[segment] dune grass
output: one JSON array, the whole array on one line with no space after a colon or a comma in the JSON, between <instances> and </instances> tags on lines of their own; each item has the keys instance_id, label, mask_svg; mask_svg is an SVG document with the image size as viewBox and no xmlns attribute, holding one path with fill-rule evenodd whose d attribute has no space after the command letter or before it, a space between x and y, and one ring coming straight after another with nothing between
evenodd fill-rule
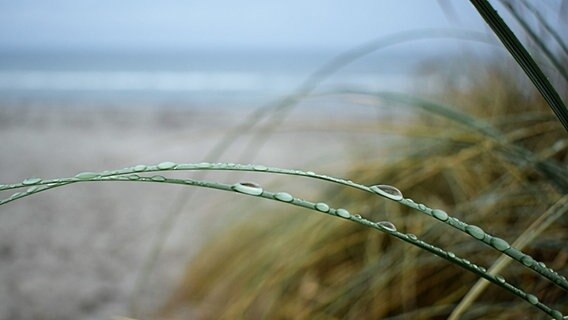
<instances>
[{"instance_id":1,"label":"dune grass","mask_svg":"<svg viewBox=\"0 0 568 320\"><path fill-rule=\"evenodd\" d=\"M255 223L246 222L223 231L189 264L186 276L162 312L173 317L189 309L203 319L264 318L332 319L337 318L446 318L479 279L431 255L368 229L330 219L325 221L290 209L282 210L275 209L279 214L260 212L253 216ZM408 137L406 145L377 151L375 162L353 163L349 177L367 186L382 182L398 186L406 196L453 213L460 219L477 225L522 248L533 257L565 275L567 252L561 244L566 241L565 190L534 162L547 163L563 178L568 154L564 130L536 91L529 92L501 67L493 66L467 89L453 88L449 82L444 96L436 95L437 100L462 106L463 114L455 110L450 115L428 109L422 110L412 124L401 128L384 125ZM500 255L459 232L399 205L377 200L371 195L334 187L322 195L323 201L332 201L373 221L388 220L404 233L409 233L487 268L495 275L495 267L504 277L532 294L531 301L539 300L561 310L568 298L564 290L527 269L518 261L505 267L500 262ZM526 316L538 318L542 316L527 303L508 294L496 286L489 286L461 312L464 319L493 317L511 319ZM376 93L366 93L377 98L364 102L377 107L386 103ZM518 148L529 152L533 161L519 161ZM356 99L358 95L341 93L344 99ZM464 119L476 120L474 125ZM421 108L414 100L413 107Z\"/></svg>"},{"instance_id":2,"label":"dune grass","mask_svg":"<svg viewBox=\"0 0 568 320\"><path fill-rule=\"evenodd\" d=\"M404 142L373 151L369 161L354 161L349 168L349 180L309 171L273 168L265 166L216 163L182 164L167 162L102 172L83 172L73 177L47 180L31 178L15 184L0 185L0 190L26 189L0 201L4 204L41 192L76 183L109 181L167 183L221 190L278 201L285 206L275 206L272 213L256 212L240 223L228 226L193 258L180 285L159 312L160 318L245 319L267 318L272 319L412 319L540 318L544 316L563 319L561 311L568 301L566 277L568 253L565 248L568 227L565 213L568 209L568 141L561 123L565 124L562 98L568 91L554 89L543 74L527 72L543 96L516 80L519 76L500 66L494 65L472 76L467 86L454 86L447 81L444 91L420 98L402 94L346 90L327 93L350 103L362 103L374 108L403 106L412 108L414 116L397 125L379 122L377 126L405 137ZM229 184L201 179L179 179L162 175L181 170L231 170L293 175L333 182L317 199L306 200L292 190L266 190L250 181ZM315 85L308 81L297 100L310 94ZM327 214L340 219L326 219L318 215L306 215L305 209ZM493 286L486 286L479 278L492 282ZM294 103L284 100L282 109ZM486 1L471 1L482 7ZM528 68L539 67L529 61ZM561 121L556 120L548 105Z\"/></svg>"}]
</instances>

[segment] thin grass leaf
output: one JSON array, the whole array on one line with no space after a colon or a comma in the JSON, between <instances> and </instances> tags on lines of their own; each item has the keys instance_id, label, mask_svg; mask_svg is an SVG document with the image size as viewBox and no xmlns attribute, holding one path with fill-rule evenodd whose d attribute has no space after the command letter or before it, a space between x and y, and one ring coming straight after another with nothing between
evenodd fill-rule
<instances>
[{"instance_id":1,"label":"thin grass leaf","mask_svg":"<svg viewBox=\"0 0 568 320\"><path fill-rule=\"evenodd\" d=\"M506 7L527 34L528 34L532 41L536 43L538 47L545 55L564 79L566 81L568 81L568 71L565 67L555 56L548 47L542 40L528 24L515 7L508 1L502 0L503 5ZM541 25L543 25L541 21Z\"/></svg>"},{"instance_id":2,"label":"thin grass leaf","mask_svg":"<svg viewBox=\"0 0 568 320\"><path fill-rule=\"evenodd\" d=\"M562 49L565 55L568 55L568 46L565 40L560 36L558 32L552 28L546 19L542 15L535 6L532 5L529 1L525 0L520 0L526 8L537 18L539 25L543 27L548 33L550 35L554 38L557 43Z\"/></svg>"},{"instance_id":3,"label":"thin grass leaf","mask_svg":"<svg viewBox=\"0 0 568 320\"><path fill-rule=\"evenodd\" d=\"M568 132L568 110L557 91L552 85L525 48L487 0L470 0L471 2L504 45L527 75L547 102L563 126Z\"/></svg>"},{"instance_id":4,"label":"thin grass leaf","mask_svg":"<svg viewBox=\"0 0 568 320\"><path fill-rule=\"evenodd\" d=\"M554 222L565 214L568 210L568 194L559 200L543 214L541 215L513 242L513 246L522 249L542 233ZM488 286L489 283L481 278L468 292L452 312L448 318L448 320L458 320L463 314L474 302ZM496 260L493 265L489 268L488 272L495 275L505 268L511 261L503 255Z\"/></svg>"},{"instance_id":5,"label":"thin grass leaf","mask_svg":"<svg viewBox=\"0 0 568 320\"><path fill-rule=\"evenodd\" d=\"M248 165L221 163L180 164L168 161L155 165L142 165L116 170L101 172L82 172L71 178L51 179L44 180L37 178L27 179L20 183L0 185L0 190L8 190L30 186L35 189L16 193L0 202L1 205L51 189L80 182L99 181L120 181L165 182L169 180L161 175L156 175L149 178L143 178L138 174L153 172L160 172L190 170L213 170L246 171L300 176L327 181L350 187L378 195L411 208L440 221L474 238L496 250L504 253L518 262L543 276L562 288L568 291L568 281L553 270L548 269L543 267L532 258L509 244L505 241L488 233L479 227L462 221L449 215L444 211L431 208L423 204L418 204L411 199L405 198L398 188L387 185L375 185L370 187L345 179L298 170L269 167L262 165ZM231 190L255 196L263 194L263 188L252 183L237 186ZM186 184L196 186L215 188L215 183L206 181L187 179ZM382 228L396 230L392 224L378 222ZM348 219L350 214L339 210L338 215ZM291 195L285 194L286 198L291 199ZM279 201L290 202L282 199L277 197ZM328 210L319 210L326 213Z\"/></svg>"},{"instance_id":6,"label":"thin grass leaf","mask_svg":"<svg viewBox=\"0 0 568 320\"><path fill-rule=\"evenodd\" d=\"M34 180L31 186L46 185L52 188L69 184L91 182L132 182L173 184L206 188L238 193L254 197L263 198L305 208L310 210L345 219L382 232L429 252L461 267L503 288L556 319L562 319L561 313L538 300L534 301L534 296L526 292L496 275L489 274L486 269L462 257L433 245L412 235L408 235L397 230L395 226L390 223L383 222L373 222L359 215L355 215L342 208L333 208L321 202L317 203L294 197L288 198L284 201L277 195L281 193L267 191L256 185L249 183L226 184L218 182L193 179L182 179L168 178L161 175L147 176L139 175L145 170L138 170L139 174L120 174L120 172L134 171L134 167L102 173L88 172L79 174L72 178L66 178L54 180ZM149 167L149 171L166 171L185 166L167 162L162 163L167 163L167 168L158 165ZM47 190L47 188L24 192L22 196L8 198L12 201ZM417 210L432 210L428 208L422 209L409 199L404 199L400 203L412 206L416 205ZM329 177L333 180L341 181L344 179ZM20 187L31 184L21 182ZM268 171L268 168L263 167L262 172ZM344 180L348 184L357 184ZM184 167L193 167L196 165L188 165ZM15 184L8 187L13 188Z\"/></svg>"}]
</instances>

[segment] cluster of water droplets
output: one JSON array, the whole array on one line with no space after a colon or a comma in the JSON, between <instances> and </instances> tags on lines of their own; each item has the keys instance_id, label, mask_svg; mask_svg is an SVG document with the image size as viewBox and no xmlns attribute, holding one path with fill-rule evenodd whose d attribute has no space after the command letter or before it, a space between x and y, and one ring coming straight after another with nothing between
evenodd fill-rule
<instances>
[{"instance_id":1,"label":"cluster of water droplets","mask_svg":"<svg viewBox=\"0 0 568 320\"><path fill-rule=\"evenodd\" d=\"M535 269L540 269L541 273L544 270L549 273L554 273L552 269L547 270L544 267L537 265L533 258L511 247L509 243L503 239L489 235L479 226L468 224L456 218L451 217L444 211L440 209L431 209L423 204L417 204L411 199L405 199L399 189L389 185L375 185L370 187L370 190L380 195L395 201L404 201L412 206L425 213L430 215L440 221L445 222L465 232L477 240L481 240L498 250L506 253L519 261L526 266ZM388 231L396 231L396 227L390 222L386 221L376 223L384 227ZM555 273L557 280L563 277ZM470 261L464 261L465 265ZM414 240L412 235L410 238ZM453 254L450 252L450 256Z\"/></svg>"},{"instance_id":2,"label":"cluster of water droplets","mask_svg":"<svg viewBox=\"0 0 568 320\"><path fill-rule=\"evenodd\" d=\"M26 191L14 193L7 199L1 200L0 204L37 192L53 187L75 181L108 180L140 180L158 182L165 182L169 180L161 175L154 175L150 177L140 177L137 173L165 170L222 169L253 171L265 171L288 174L309 176L343 184L365 190L365 187L348 180L317 174L311 171L306 171L274 168L261 165L245 165L230 163L211 163L205 162L194 164L181 164L167 161L154 165L139 165L119 170L98 172L82 172L69 179L53 179L46 182L39 178L34 177L26 179L19 185L0 185L0 190L10 189L20 187L28 187ZM468 224L450 216L444 211L440 209L432 209L423 204L417 204L411 199L404 199L400 190L393 186L381 184L372 186L367 189L381 196L410 206L456 228L465 232L471 236L488 244L512 257L526 266L548 275L548 278L563 286L568 287L566 278L560 275L541 262L536 262L533 258L510 246L508 242L503 239L489 235L480 227ZM359 215L354 215L342 208L334 209L322 201L314 204L295 198L290 194L285 192L269 193L265 195L262 187L255 182L241 182L229 186L233 191L253 196L271 196L276 200L313 208L320 212L329 213L347 219L357 220L373 224L384 231L397 233L396 226L388 221L370 222ZM448 252L447 256L484 273L486 270L482 267L474 265L466 259L456 258L455 254ZM419 239L413 234L401 235L412 242L431 249L436 248ZM201 186L209 186L206 182L187 179L184 183ZM534 296L527 294L526 299L533 304L537 304L539 299ZM499 283L506 284L505 278L497 274L494 278ZM556 311L555 317L562 314Z\"/></svg>"},{"instance_id":3,"label":"cluster of water droplets","mask_svg":"<svg viewBox=\"0 0 568 320\"><path fill-rule=\"evenodd\" d=\"M257 171L269 171L275 173L280 173L315 177L364 189L365 187L354 183L348 180L317 174L312 171L307 171L275 168L257 164L214 163L204 162L193 164L186 164L167 161L154 165L147 165L141 164L131 167L113 171L93 172L82 172L69 179L61 179L61 181L55 181L59 179L53 179L53 183L66 183L76 181L109 180L139 180L147 181L147 179L136 175L131 175L135 173L150 172L164 170L184 170L205 169ZM166 178L160 175L155 175L148 178L152 181L159 182L167 182ZM42 181L37 178L31 178L26 180L22 185L33 184ZM17 187L18 186L7 185L6 189ZM245 193L252 191L244 188ZM241 188L235 185L236 191ZM0 191L2 187L0 184Z\"/></svg>"},{"instance_id":4,"label":"cluster of water droplets","mask_svg":"<svg viewBox=\"0 0 568 320\"><path fill-rule=\"evenodd\" d=\"M403 203L410 206L462 231L476 239L482 241L499 251L504 253L528 267L536 271L546 277L550 280L566 289L568 288L568 282L566 278L550 268L548 268L541 262L537 262L530 256L514 248L505 240L501 238L493 236L484 231L481 227L464 222L456 218L450 216L444 211L440 209L433 209L429 208L423 204L417 204L411 199L402 199Z\"/></svg>"},{"instance_id":5,"label":"cluster of water droplets","mask_svg":"<svg viewBox=\"0 0 568 320\"><path fill-rule=\"evenodd\" d=\"M27 189L23 191L19 191L14 193L7 198L0 200L0 205L32 194L46 188L46 187L40 184L43 182L43 179L35 177L31 177L24 180L19 184L12 184L0 185L0 191L5 190L24 187L27 187Z\"/></svg>"}]
</instances>

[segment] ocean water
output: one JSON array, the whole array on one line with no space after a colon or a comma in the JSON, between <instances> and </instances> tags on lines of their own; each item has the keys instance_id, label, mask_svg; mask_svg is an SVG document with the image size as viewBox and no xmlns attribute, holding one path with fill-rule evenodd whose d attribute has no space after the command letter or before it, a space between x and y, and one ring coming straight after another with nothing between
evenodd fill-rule
<instances>
[{"instance_id":1,"label":"ocean water","mask_svg":"<svg viewBox=\"0 0 568 320\"><path fill-rule=\"evenodd\" d=\"M339 50L219 50L188 50L180 51L164 50L96 51L64 50L41 51L6 50L0 51L0 105L70 105L74 106L91 105L95 106L116 105L136 106L143 105L204 107L209 106L225 106L232 107L262 103L291 94L313 73L342 52ZM374 53L346 64L319 84L317 90L321 91L351 88L371 90L406 90L415 68L421 60L414 53L401 51L389 51L384 53Z\"/></svg>"}]
</instances>

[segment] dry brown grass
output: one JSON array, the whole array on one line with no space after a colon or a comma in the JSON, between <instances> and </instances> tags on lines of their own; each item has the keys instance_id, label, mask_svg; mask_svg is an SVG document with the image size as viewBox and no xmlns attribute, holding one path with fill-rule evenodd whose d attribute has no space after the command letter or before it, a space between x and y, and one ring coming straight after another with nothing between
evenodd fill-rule
<instances>
[{"instance_id":1,"label":"dry brown grass","mask_svg":"<svg viewBox=\"0 0 568 320\"><path fill-rule=\"evenodd\" d=\"M360 225L309 213L304 210L291 208L274 212L259 212L240 224L229 227L213 240L192 260L178 288L161 312L164 318L241 319L445 319L478 279L475 275L430 254ZM552 180L530 165L521 165L503 156L504 145L451 121L423 113L405 127L390 127L406 137L403 143L377 152L374 159L351 164L349 179L366 184L388 183L397 186L406 196L434 207L442 208L462 220L479 225L489 232L512 242L535 220L563 195ZM565 169L568 162L568 141L566 133L542 100L528 85L519 84L511 74L498 67L492 67L474 77L467 89L455 87L449 81L445 92L429 98L461 107L463 111L490 122L507 137L508 143L527 148L541 159L559 163ZM427 241L488 267L500 256L497 252L447 226L403 207L365 193L334 187L322 192L320 199L376 220L390 220L401 230L415 234ZM544 318L539 310L498 287L490 285L465 312L463 319L499 319ZM526 247L526 252L563 274L568 272L568 218L561 217ZM531 271L512 262L502 273L513 283L538 296L541 301L566 312L568 294Z\"/></svg>"}]
</instances>

